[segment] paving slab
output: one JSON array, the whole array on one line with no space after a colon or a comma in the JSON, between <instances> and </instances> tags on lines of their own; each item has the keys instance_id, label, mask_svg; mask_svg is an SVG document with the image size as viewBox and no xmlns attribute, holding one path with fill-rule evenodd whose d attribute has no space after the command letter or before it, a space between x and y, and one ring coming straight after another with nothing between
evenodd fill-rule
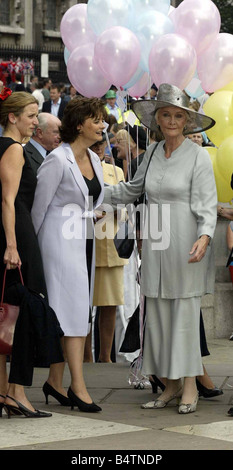
<instances>
[{"instance_id":1,"label":"paving slab","mask_svg":"<svg viewBox=\"0 0 233 470\"><path fill-rule=\"evenodd\" d=\"M233 343L227 339L208 341L208 346L211 354L204 359L205 366L217 387L223 384L224 395L210 399L200 398L196 412L186 415L179 415L176 401L172 402L165 408L161 410L145 410L141 408L141 404L156 397L152 392L151 387L146 384L144 389L135 389L129 382L130 363L101 364L89 363L84 363L84 372L88 389L95 402L102 407L102 412L93 414L82 413L75 409L60 406L53 398L49 397L49 405L45 405L45 400L42 391L42 386L47 377L48 370L43 368L35 368L33 386L27 389L27 395L36 408L52 411L52 418L37 420L28 420L22 417L12 417L9 421L5 416L0 422L0 448L5 451L12 450L38 451L47 450L56 452L60 450L74 452L83 451L87 453L100 452L133 451L137 452L180 451L199 451L203 450L220 451L233 451L233 419L227 415L228 408L233 405ZM69 386L71 380L66 366L64 382L65 387Z\"/></svg>"}]
</instances>

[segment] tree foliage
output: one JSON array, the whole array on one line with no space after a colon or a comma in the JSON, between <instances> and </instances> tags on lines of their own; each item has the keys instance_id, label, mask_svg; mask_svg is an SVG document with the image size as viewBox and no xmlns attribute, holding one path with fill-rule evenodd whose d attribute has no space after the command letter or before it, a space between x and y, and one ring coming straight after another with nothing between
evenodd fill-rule
<instances>
[{"instance_id":1,"label":"tree foliage","mask_svg":"<svg viewBox=\"0 0 233 470\"><path fill-rule=\"evenodd\" d=\"M212 0L215 4L217 7L220 13L221 17L221 28L220 32L224 32L226 33L233 34L233 0ZM172 0L171 4L176 7L181 3L182 3L182 0L175 0L175 2Z\"/></svg>"},{"instance_id":2,"label":"tree foliage","mask_svg":"<svg viewBox=\"0 0 233 470\"><path fill-rule=\"evenodd\" d=\"M233 0L211 0L214 2L217 7L220 13L221 17L221 28L220 32L224 32L226 33L233 34Z\"/></svg>"}]
</instances>

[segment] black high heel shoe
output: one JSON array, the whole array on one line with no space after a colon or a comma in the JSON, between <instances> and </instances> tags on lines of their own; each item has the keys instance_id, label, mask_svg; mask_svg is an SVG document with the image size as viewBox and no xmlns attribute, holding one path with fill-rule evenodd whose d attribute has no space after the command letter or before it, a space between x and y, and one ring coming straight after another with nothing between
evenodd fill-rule
<instances>
[{"instance_id":1,"label":"black high heel shoe","mask_svg":"<svg viewBox=\"0 0 233 470\"><path fill-rule=\"evenodd\" d=\"M232 417L233 417L233 407L228 410L228 415Z\"/></svg>"},{"instance_id":2,"label":"black high heel shoe","mask_svg":"<svg viewBox=\"0 0 233 470\"><path fill-rule=\"evenodd\" d=\"M154 393L158 393L158 386L163 392L165 389L165 385L159 380L157 376L153 375L151 375L152 381L150 378L149 380L152 387L152 392Z\"/></svg>"},{"instance_id":3,"label":"black high heel shoe","mask_svg":"<svg viewBox=\"0 0 233 470\"><path fill-rule=\"evenodd\" d=\"M207 388L198 381L198 379L196 379L196 382L197 388L199 392L199 397L201 396L205 398L211 398L217 396L219 396L223 394L223 391L220 389L216 387L212 388L214 389L209 389Z\"/></svg>"},{"instance_id":4,"label":"black high heel shoe","mask_svg":"<svg viewBox=\"0 0 233 470\"><path fill-rule=\"evenodd\" d=\"M71 402L69 398L61 394L57 391L47 382L45 382L43 386L43 392L45 396L46 402L47 405L48 403L48 397L49 395L53 397L63 406L71 406Z\"/></svg>"},{"instance_id":5,"label":"black high heel shoe","mask_svg":"<svg viewBox=\"0 0 233 470\"><path fill-rule=\"evenodd\" d=\"M13 405L5 404L4 405L7 410L8 414L8 420L11 416L11 412L15 414L19 414L23 415L28 418L37 418L50 417L53 415L50 413L44 412L39 410L35 410L34 412L27 408L22 404L12 397L8 395L6 396L17 404L17 407Z\"/></svg>"},{"instance_id":6,"label":"black high heel shoe","mask_svg":"<svg viewBox=\"0 0 233 470\"><path fill-rule=\"evenodd\" d=\"M68 397L70 398L71 402L71 410L73 410L75 405L76 406L78 407L80 411L87 412L98 412L103 410L97 405L93 402L90 404L87 403L78 398L78 396L74 394L74 393L71 388L72 387L69 387L68 392Z\"/></svg>"},{"instance_id":7,"label":"black high heel shoe","mask_svg":"<svg viewBox=\"0 0 233 470\"><path fill-rule=\"evenodd\" d=\"M4 403L0 403L0 417L2 417L2 413L3 407L8 414L7 406L6 408L5 402ZM17 408L14 409L16 410L11 410L11 412L10 413L14 415L19 415L21 414ZM0 397L4 398L5 401L6 398L6 396L0 394Z\"/></svg>"}]
</instances>

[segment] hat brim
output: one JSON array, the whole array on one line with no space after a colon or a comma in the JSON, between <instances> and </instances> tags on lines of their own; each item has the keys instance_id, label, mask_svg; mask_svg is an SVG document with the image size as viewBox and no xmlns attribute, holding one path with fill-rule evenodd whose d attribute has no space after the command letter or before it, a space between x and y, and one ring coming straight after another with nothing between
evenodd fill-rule
<instances>
[{"instance_id":1,"label":"hat brim","mask_svg":"<svg viewBox=\"0 0 233 470\"><path fill-rule=\"evenodd\" d=\"M151 100L139 100L132 103L132 107L133 111L141 123L146 127L153 131L158 131L158 126L156 122L155 115L156 111L161 108L169 106L173 106L184 110L188 113L189 117L184 133L185 135L194 133L198 133L209 129L215 125L215 120L210 117L203 114L197 112L189 108L180 106L179 107L165 101Z\"/></svg>"}]
</instances>

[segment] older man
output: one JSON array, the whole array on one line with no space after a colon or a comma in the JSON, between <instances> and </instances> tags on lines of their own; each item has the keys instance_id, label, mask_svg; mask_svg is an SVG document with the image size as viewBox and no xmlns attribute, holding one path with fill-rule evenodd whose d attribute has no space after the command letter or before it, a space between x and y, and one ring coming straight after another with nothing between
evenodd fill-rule
<instances>
[{"instance_id":1,"label":"older man","mask_svg":"<svg viewBox=\"0 0 233 470\"><path fill-rule=\"evenodd\" d=\"M24 151L30 160L33 170L36 174L39 167L42 163L47 154L57 147L59 145L60 141L59 126L60 128L61 123L60 119L56 117L49 113L43 113L43 112L38 115L38 124L35 129L33 135L25 146Z\"/></svg>"}]
</instances>

